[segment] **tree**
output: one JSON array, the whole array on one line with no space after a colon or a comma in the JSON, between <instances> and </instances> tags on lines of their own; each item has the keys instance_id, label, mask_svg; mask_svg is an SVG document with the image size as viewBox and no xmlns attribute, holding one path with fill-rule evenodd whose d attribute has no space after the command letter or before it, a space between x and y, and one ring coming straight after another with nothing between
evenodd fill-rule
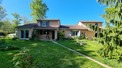
<instances>
[{"instance_id":1,"label":"tree","mask_svg":"<svg viewBox=\"0 0 122 68\"><path fill-rule=\"evenodd\" d=\"M7 15L6 12L6 11L0 4L0 21Z\"/></svg>"},{"instance_id":2,"label":"tree","mask_svg":"<svg viewBox=\"0 0 122 68\"><path fill-rule=\"evenodd\" d=\"M28 18L25 16L22 17L23 24L27 24L31 21L28 21Z\"/></svg>"},{"instance_id":3,"label":"tree","mask_svg":"<svg viewBox=\"0 0 122 68\"><path fill-rule=\"evenodd\" d=\"M101 16L104 18L105 18L106 22L106 28L103 32L103 37L100 39L98 40L104 45L103 47L100 51L102 56L111 58L112 59L117 59L118 61L122 61L122 0L98 0L99 3L103 5L105 5L108 7L106 8L105 9L105 14Z\"/></svg>"},{"instance_id":4,"label":"tree","mask_svg":"<svg viewBox=\"0 0 122 68\"><path fill-rule=\"evenodd\" d=\"M14 20L12 20L13 24L12 23L13 29L13 31L15 31L17 26L19 26L21 24L22 18L18 13L12 13L13 17L14 15Z\"/></svg>"},{"instance_id":5,"label":"tree","mask_svg":"<svg viewBox=\"0 0 122 68\"><path fill-rule=\"evenodd\" d=\"M37 19L41 19L46 18L46 13L48 9L47 5L46 4L41 1L43 0L32 0L32 3L30 5L32 11L31 15L32 15L34 20Z\"/></svg>"},{"instance_id":6,"label":"tree","mask_svg":"<svg viewBox=\"0 0 122 68\"><path fill-rule=\"evenodd\" d=\"M2 30L4 31L2 32L9 33L13 32L12 22L11 24L9 19L7 19L3 21Z\"/></svg>"},{"instance_id":7,"label":"tree","mask_svg":"<svg viewBox=\"0 0 122 68\"><path fill-rule=\"evenodd\" d=\"M0 30L1 30L4 23L3 23L2 19L5 18L6 14L7 16L6 11L1 5L2 0L0 0Z\"/></svg>"},{"instance_id":8,"label":"tree","mask_svg":"<svg viewBox=\"0 0 122 68\"><path fill-rule=\"evenodd\" d=\"M15 24L15 27L19 25L20 24L22 24L20 22L22 21L22 17L17 13L12 13L13 17L14 15L14 20L11 21Z\"/></svg>"}]
</instances>

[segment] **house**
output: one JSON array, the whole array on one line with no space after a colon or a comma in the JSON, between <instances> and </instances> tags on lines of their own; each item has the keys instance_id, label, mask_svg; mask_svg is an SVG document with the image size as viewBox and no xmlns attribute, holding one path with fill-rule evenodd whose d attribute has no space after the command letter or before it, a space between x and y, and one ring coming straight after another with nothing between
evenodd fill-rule
<instances>
[{"instance_id":1,"label":"house","mask_svg":"<svg viewBox=\"0 0 122 68\"><path fill-rule=\"evenodd\" d=\"M56 40L58 35L58 32L64 32L65 39L66 38L68 38L74 36L79 36L83 33L87 36L85 37L92 38L94 37L94 33L96 33L90 29L85 25L88 23L89 23L93 25L97 25L101 27L102 27L102 22L88 21L90 22L86 21L81 21L77 23L79 24L73 25L61 25L60 20L61 19L40 19L42 20L37 20L37 23L26 24L21 26L18 26L17 29L17 37L21 39L25 39L28 40L28 39L33 37L33 36L39 39L51 39Z\"/></svg>"}]
</instances>

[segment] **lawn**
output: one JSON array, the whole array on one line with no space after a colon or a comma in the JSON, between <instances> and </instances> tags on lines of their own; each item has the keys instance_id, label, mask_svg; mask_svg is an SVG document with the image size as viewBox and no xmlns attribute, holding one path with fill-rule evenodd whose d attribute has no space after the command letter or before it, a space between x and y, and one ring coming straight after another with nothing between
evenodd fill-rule
<instances>
[{"instance_id":1,"label":"lawn","mask_svg":"<svg viewBox=\"0 0 122 68\"><path fill-rule=\"evenodd\" d=\"M6 43L3 45L12 45L20 48L20 50L16 50L4 51L0 51L0 68L12 68L14 67L12 59L13 59L14 54L21 50L24 46L25 47L31 51L29 52L32 56L33 60L33 62L31 66L33 68L104 68L99 65L83 57L78 55L78 54L72 52L59 46L55 44L50 41L33 41L17 40L6 40Z\"/></svg>"},{"instance_id":2,"label":"lawn","mask_svg":"<svg viewBox=\"0 0 122 68\"><path fill-rule=\"evenodd\" d=\"M64 45L79 52L91 57L101 62L110 66L114 68L121 68L122 67L122 63L118 63L117 61L108 59L108 58L101 57L98 53L98 52L102 46L102 45L98 43L95 41L85 40L81 40L86 43L88 44L86 45L81 45L77 44L74 40L58 40L60 41L56 41L59 42L59 43Z\"/></svg>"}]
</instances>

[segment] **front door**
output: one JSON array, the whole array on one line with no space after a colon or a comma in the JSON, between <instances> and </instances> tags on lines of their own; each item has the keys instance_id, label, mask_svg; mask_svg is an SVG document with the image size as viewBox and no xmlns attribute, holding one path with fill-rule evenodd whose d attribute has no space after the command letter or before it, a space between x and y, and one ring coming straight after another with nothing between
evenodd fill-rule
<instances>
[{"instance_id":1,"label":"front door","mask_svg":"<svg viewBox=\"0 0 122 68\"><path fill-rule=\"evenodd\" d=\"M55 39L55 31L52 31L52 39Z\"/></svg>"}]
</instances>

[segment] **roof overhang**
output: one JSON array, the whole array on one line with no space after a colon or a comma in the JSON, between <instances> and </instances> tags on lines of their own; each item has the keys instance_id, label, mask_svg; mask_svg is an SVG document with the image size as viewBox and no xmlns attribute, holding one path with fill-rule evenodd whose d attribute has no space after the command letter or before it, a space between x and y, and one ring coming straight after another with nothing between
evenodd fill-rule
<instances>
[{"instance_id":1,"label":"roof overhang","mask_svg":"<svg viewBox=\"0 0 122 68\"><path fill-rule=\"evenodd\" d=\"M35 27L32 29L43 29L54 30L59 28L57 27Z\"/></svg>"}]
</instances>

